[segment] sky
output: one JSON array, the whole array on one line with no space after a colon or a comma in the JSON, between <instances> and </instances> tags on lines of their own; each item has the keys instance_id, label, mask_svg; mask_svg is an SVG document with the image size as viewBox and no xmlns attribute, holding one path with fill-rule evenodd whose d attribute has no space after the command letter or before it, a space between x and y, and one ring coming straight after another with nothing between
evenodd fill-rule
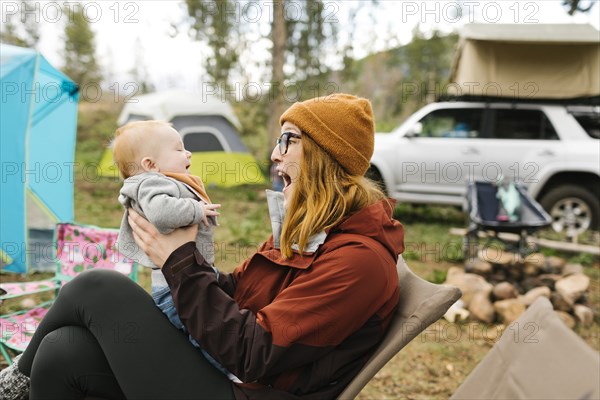
<instances>
[{"instance_id":1,"label":"sky","mask_svg":"<svg viewBox=\"0 0 600 400\"><path fill-rule=\"evenodd\" d=\"M83 11L96 35L97 56L103 67L107 83L113 81L112 90L126 96L132 89L130 72L136 63L141 65L157 89L177 88L195 91L201 90L206 77L201 62L209 53L205 45L190 38L185 27L178 32L172 25L185 26L185 9L181 1L104 1L83 1ZM340 32L338 43L342 45L347 42L351 31L357 59L389 47L408 43L411 39L411 33L417 24L425 33L435 29L447 32L460 29L463 24L471 22L496 23L589 23L600 29L600 4L595 4L590 13L568 16L561 0L530 1L524 0L471 1L462 0L462 12L457 7L458 1L447 0L427 1L380 0L376 7L363 7L354 24L348 22L349 10L357 5L356 1L325 1L326 23L336 24ZM269 42L260 37L269 33L271 1L257 0L242 10L241 5L231 10L242 23L249 23L252 30L249 39L253 46L250 53L240 61L247 66L246 73L250 80L261 80L261 65L269 56ZM37 48L54 65L62 67L61 49L64 25L70 14L60 10L59 6L72 10L74 2L64 1L31 1L35 6L33 13L39 18L41 38ZM19 10L21 1L1 1L1 19ZM299 18L301 10L299 1L287 0L286 17L290 19ZM333 58L326 61L334 66L340 60Z\"/></svg>"}]
</instances>

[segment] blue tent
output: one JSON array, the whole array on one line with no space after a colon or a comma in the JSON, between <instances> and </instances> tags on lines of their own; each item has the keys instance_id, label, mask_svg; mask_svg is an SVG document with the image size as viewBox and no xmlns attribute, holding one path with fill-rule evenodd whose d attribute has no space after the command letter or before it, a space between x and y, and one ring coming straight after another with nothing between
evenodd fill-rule
<instances>
[{"instance_id":1,"label":"blue tent","mask_svg":"<svg viewBox=\"0 0 600 400\"><path fill-rule=\"evenodd\" d=\"M31 221L28 217L31 208L36 208L35 214L41 212L53 222L74 220L73 176L78 97L77 88L73 81L56 69L36 50L0 44L0 151L1 179L0 202L0 259L3 270L20 273L24 273L39 260L32 260L32 254L39 258L39 249L31 249L29 237ZM51 258L53 252L41 248L44 258Z\"/></svg>"}]
</instances>

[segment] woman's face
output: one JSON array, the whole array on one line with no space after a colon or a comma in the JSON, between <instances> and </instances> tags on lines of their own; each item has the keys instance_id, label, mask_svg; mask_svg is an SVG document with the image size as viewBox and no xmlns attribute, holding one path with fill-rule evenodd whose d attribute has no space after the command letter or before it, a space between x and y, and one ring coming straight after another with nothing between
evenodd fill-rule
<instances>
[{"instance_id":1,"label":"woman's face","mask_svg":"<svg viewBox=\"0 0 600 400\"><path fill-rule=\"evenodd\" d=\"M279 137L279 144L275 146L271 155L271 159L276 165L276 172L283 178L284 184L283 192L284 196L284 206L286 206L293 193L294 188L300 173L300 167L303 154L302 142L301 138L302 134L299 128L295 125L286 121L282 126L281 130L282 136Z\"/></svg>"}]
</instances>

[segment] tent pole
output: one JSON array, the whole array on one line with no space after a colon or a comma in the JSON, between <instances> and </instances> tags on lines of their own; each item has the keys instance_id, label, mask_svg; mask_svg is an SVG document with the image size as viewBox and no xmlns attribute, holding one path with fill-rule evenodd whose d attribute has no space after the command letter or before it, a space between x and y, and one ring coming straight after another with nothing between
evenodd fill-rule
<instances>
[{"instance_id":1,"label":"tent pole","mask_svg":"<svg viewBox=\"0 0 600 400\"><path fill-rule=\"evenodd\" d=\"M29 186L29 181L28 174L24 174L24 178L23 197L25 201L24 212L25 240L24 244L25 254L25 273L28 273L30 269L29 256L28 252L29 240L28 209L26 205L27 193L27 189ZM25 165L27 170L29 163L29 139L35 105L38 93L33 92L33 96L30 100L28 120L25 135ZM39 72L41 55L39 51L36 51L36 58L32 82L32 89L35 89Z\"/></svg>"}]
</instances>

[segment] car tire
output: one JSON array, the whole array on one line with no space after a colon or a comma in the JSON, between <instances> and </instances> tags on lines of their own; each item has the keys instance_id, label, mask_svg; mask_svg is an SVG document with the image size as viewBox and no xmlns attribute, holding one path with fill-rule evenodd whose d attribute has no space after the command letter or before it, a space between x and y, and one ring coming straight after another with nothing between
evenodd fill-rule
<instances>
[{"instance_id":1,"label":"car tire","mask_svg":"<svg viewBox=\"0 0 600 400\"><path fill-rule=\"evenodd\" d=\"M365 172L365 177L375 182L383 192L387 194L385 183L381 174L377 168L372 166L367 170L366 174Z\"/></svg>"},{"instance_id":2,"label":"car tire","mask_svg":"<svg viewBox=\"0 0 600 400\"><path fill-rule=\"evenodd\" d=\"M599 226L600 210L600 202L598 198L588 190L580 186L565 184L551 189L541 198L540 203L545 210L549 213L552 219L552 228L558 232L564 232L570 237L576 236L589 229L598 230Z\"/></svg>"}]
</instances>

